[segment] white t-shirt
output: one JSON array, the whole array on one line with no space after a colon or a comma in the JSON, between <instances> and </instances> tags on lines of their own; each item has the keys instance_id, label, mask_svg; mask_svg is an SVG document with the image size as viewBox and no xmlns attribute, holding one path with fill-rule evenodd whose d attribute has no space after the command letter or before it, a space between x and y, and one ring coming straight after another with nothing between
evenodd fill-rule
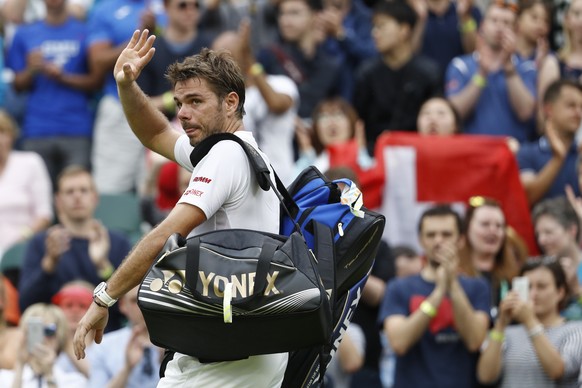
<instances>
[{"instance_id":1,"label":"white t-shirt","mask_svg":"<svg viewBox=\"0 0 582 388\"><path fill-rule=\"evenodd\" d=\"M238 228L259 230L274 233L279 233L279 201L272 189L264 191L259 187L247 157L240 145L232 141L222 141L217 143L194 169L188 157L193 149L187 136L183 134L176 143L174 150L176 161L189 171L193 171L188 187L178 202L190 204L198 207L205 213L207 220L191 232L190 236L221 229ZM279 386L282 381L288 358L287 352L268 355L254 356L238 361L202 364L194 358L181 354L176 354L166 369L166 376L157 387L192 386L243 387ZM238 130L235 134L258 150L258 147L251 132ZM259 150L260 155L268 163L268 158Z\"/></svg>"},{"instance_id":2,"label":"white t-shirt","mask_svg":"<svg viewBox=\"0 0 582 388\"><path fill-rule=\"evenodd\" d=\"M201 209L207 217L207 221L194 229L191 235L195 235L210 231L224 229L252 229L275 233L279 233L279 201L272 190L264 191L257 184L248 159L240 145L232 141L222 141L216 144L194 169L190 161L189 156L193 148L190 144L187 136L183 135L177 141L175 147L175 157L178 163L189 171L193 171L188 187L178 202L194 205ZM235 134L258 150L258 148L251 132L238 130ZM269 164L265 154L259 151L264 160Z\"/></svg>"},{"instance_id":3,"label":"white t-shirt","mask_svg":"<svg viewBox=\"0 0 582 388\"><path fill-rule=\"evenodd\" d=\"M258 88L254 86L247 88L244 107L247 114L243 117L244 127L254 134L262 151L268 156L275 170L284 184L289 185L295 177L294 172L293 140L295 132L295 118L297 114L299 103L299 92L293 80L283 75L268 75L266 79L268 83L276 92L288 95L293 100L293 104L286 112L279 114L271 113Z\"/></svg>"}]
</instances>

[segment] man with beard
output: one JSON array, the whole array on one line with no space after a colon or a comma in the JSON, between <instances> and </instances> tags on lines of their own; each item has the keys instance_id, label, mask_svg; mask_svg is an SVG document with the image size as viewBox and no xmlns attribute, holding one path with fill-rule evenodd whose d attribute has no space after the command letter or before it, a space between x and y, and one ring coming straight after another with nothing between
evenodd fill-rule
<instances>
[{"instance_id":1,"label":"man with beard","mask_svg":"<svg viewBox=\"0 0 582 388\"><path fill-rule=\"evenodd\" d=\"M419 239L428 263L419 274L397 279L388 285L379 315L379 320L397 357L393 387L476 387L476 364L479 350L489 327L490 290L483 279L470 278L458 275L459 249L463 243L460 217L448 205L439 205L425 211L419 221Z\"/></svg>"},{"instance_id":2,"label":"man with beard","mask_svg":"<svg viewBox=\"0 0 582 388\"><path fill-rule=\"evenodd\" d=\"M156 36L148 36L148 30L134 32L133 37L119 57L114 69L120 100L130 127L145 146L193 172L188 187L169 215L140 241L109 280L96 288L93 303L79 324L74 340L75 352L78 358L85 357L85 338L89 332L95 332L95 341L100 344L108 317L108 310L120 297L139 284L167 240L175 232L183 236L196 235L213 230L243 228L275 233L279 232L279 201L274 192L261 190L243 148L231 141L218 142L197 165L193 166L189 158L193 148L210 135L220 133L233 133L254 148L270 166L268 159L259 149L251 132L245 131L242 120L244 114L245 88L244 75L228 52L216 52L206 49L168 67L167 76L173 86L173 93L177 108L177 116L185 133L181 134L174 130L165 116L155 107L136 82L141 70L149 63L155 52L153 45ZM206 387L275 387L281 385L288 359L287 353L252 356L238 361L204 363L194 357L175 353L165 369L165 375L157 387L195 386Z\"/></svg>"},{"instance_id":3,"label":"man with beard","mask_svg":"<svg viewBox=\"0 0 582 388\"><path fill-rule=\"evenodd\" d=\"M513 137L521 143L535 138L535 120L537 68L533 59L520 59L515 53L516 38L515 29L517 5L500 0L491 2L485 13L476 43L476 50L472 53L454 58L447 68L445 79L445 93L458 112L464 122L463 133L492 135Z\"/></svg>"}]
</instances>

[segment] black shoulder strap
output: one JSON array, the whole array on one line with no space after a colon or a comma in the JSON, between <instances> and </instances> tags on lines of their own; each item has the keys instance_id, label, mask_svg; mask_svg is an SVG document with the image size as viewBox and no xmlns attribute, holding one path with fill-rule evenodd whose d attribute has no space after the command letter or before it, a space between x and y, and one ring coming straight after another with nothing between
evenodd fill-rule
<instances>
[{"instance_id":1,"label":"black shoulder strap","mask_svg":"<svg viewBox=\"0 0 582 388\"><path fill-rule=\"evenodd\" d=\"M208 153L215 144L224 140L231 140L237 142L244 150L255 173L259 185L264 191L268 191L270 187L268 180L269 170L265 162L256 151L253 147L248 146L244 141L237 136L231 133L220 133L209 136L197 145L190 154L190 160L195 167Z\"/></svg>"},{"instance_id":2,"label":"black shoulder strap","mask_svg":"<svg viewBox=\"0 0 582 388\"><path fill-rule=\"evenodd\" d=\"M193 150L190 155L190 161L194 167L205 157L213 146L217 143L224 140L233 140L241 146L248 158L259 185L264 191L268 191L271 186L284 207L283 208L292 220L297 213L298 208L295 202L278 176L275 170L273 169L276 184L274 185L270 177L270 172L268 167L264 160L255 149L239 137L231 133L218 133L207 137L198 144Z\"/></svg>"}]
</instances>

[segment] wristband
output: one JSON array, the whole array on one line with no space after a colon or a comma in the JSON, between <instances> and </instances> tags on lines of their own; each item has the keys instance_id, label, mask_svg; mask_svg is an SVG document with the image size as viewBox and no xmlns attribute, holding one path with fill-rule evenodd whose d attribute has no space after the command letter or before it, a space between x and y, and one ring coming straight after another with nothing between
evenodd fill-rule
<instances>
[{"instance_id":1,"label":"wristband","mask_svg":"<svg viewBox=\"0 0 582 388\"><path fill-rule=\"evenodd\" d=\"M487 79L480 74L478 73L474 75L473 76L471 80L475 85L482 89L483 88L486 86L487 86Z\"/></svg>"},{"instance_id":2,"label":"wristband","mask_svg":"<svg viewBox=\"0 0 582 388\"><path fill-rule=\"evenodd\" d=\"M430 318L434 318L436 316L437 312L436 308L429 302L425 299L420 305L419 309Z\"/></svg>"},{"instance_id":3,"label":"wristband","mask_svg":"<svg viewBox=\"0 0 582 388\"><path fill-rule=\"evenodd\" d=\"M529 338L533 338L538 336L544 333L544 327L542 324L538 324L528 331L528 334Z\"/></svg>"},{"instance_id":4,"label":"wristband","mask_svg":"<svg viewBox=\"0 0 582 388\"><path fill-rule=\"evenodd\" d=\"M175 105L172 92L168 91L169 92L165 92L162 96L162 100L163 104L165 110L169 112L175 112Z\"/></svg>"},{"instance_id":5,"label":"wristband","mask_svg":"<svg viewBox=\"0 0 582 388\"><path fill-rule=\"evenodd\" d=\"M25 226L21 228L20 233L21 237L25 240L29 239L33 234L34 232L32 228L27 226Z\"/></svg>"},{"instance_id":6,"label":"wristband","mask_svg":"<svg viewBox=\"0 0 582 388\"><path fill-rule=\"evenodd\" d=\"M110 263L106 268L99 270L98 273L99 277L103 280L108 280L111 276L113 274L114 270L113 266Z\"/></svg>"},{"instance_id":7,"label":"wristband","mask_svg":"<svg viewBox=\"0 0 582 388\"><path fill-rule=\"evenodd\" d=\"M250 67L249 72L252 76L257 76L265 72L263 66L259 63L255 63Z\"/></svg>"},{"instance_id":8,"label":"wristband","mask_svg":"<svg viewBox=\"0 0 582 388\"><path fill-rule=\"evenodd\" d=\"M460 29L463 34L466 33L468 33L476 31L477 27L477 25L476 21L472 18L462 23Z\"/></svg>"},{"instance_id":9,"label":"wristband","mask_svg":"<svg viewBox=\"0 0 582 388\"><path fill-rule=\"evenodd\" d=\"M504 69L504 73L507 78L508 78L516 74L517 74L517 70L516 70L515 66L512 66L508 69Z\"/></svg>"},{"instance_id":10,"label":"wristband","mask_svg":"<svg viewBox=\"0 0 582 388\"><path fill-rule=\"evenodd\" d=\"M493 341L501 343L503 343L505 339L505 335L503 332L493 329L489 331L489 338Z\"/></svg>"}]
</instances>

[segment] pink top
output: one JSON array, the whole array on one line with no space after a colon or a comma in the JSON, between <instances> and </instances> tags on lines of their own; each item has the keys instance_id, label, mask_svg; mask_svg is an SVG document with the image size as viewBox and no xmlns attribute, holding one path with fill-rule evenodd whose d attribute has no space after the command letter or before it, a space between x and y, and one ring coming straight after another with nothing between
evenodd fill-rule
<instances>
[{"instance_id":1,"label":"pink top","mask_svg":"<svg viewBox=\"0 0 582 388\"><path fill-rule=\"evenodd\" d=\"M9 156L5 168L0 174L0 252L5 250L13 244L21 239L23 228L33 226L36 220L43 218L53 219L52 200L52 187L50 179L45 163L39 155L33 152L12 151Z\"/></svg>"}]
</instances>

